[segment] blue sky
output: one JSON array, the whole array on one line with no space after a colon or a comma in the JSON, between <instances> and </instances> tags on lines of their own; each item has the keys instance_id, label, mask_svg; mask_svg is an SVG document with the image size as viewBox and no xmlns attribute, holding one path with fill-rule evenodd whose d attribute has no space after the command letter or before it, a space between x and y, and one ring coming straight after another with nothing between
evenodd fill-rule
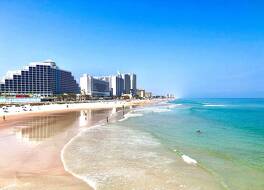
<instances>
[{"instance_id":1,"label":"blue sky","mask_svg":"<svg viewBox=\"0 0 264 190\"><path fill-rule=\"evenodd\" d=\"M172 92L181 97L264 97L264 5L261 1L247 0L221 1L159 0L122 0L118 1L110 0L79 1L75 0L44 0L40 1L16 0L0 0L0 76L4 75L7 70L19 69L23 66L32 61L44 60L50 58L56 61L61 68L72 71L77 79L83 72L95 75L103 75L116 73L116 71L138 73L138 86L157 93L163 93Z\"/></svg>"}]
</instances>

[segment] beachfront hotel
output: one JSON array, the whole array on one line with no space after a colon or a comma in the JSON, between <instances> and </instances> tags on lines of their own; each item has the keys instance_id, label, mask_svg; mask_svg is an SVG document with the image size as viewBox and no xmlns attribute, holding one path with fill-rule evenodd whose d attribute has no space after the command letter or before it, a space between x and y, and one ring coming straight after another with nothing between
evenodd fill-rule
<instances>
[{"instance_id":1,"label":"beachfront hotel","mask_svg":"<svg viewBox=\"0 0 264 190\"><path fill-rule=\"evenodd\" d=\"M8 71L7 73L3 78L0 83L0 93L10 95L18 95L25 94L39 96L50 96L57 95L65 93L79 93L79 87L71 72L59 69L55 62L51 60L47 60L40 62L33 62L26 66L22 70L14 71Z\"/></svg>"},{"instance_id":2,"label":"beachfront hotel","mask_svg":"<svg viewBox=\"0 0 264 190\"><path fill-rule=\"evenodd\" d=\"M104 81L108 83L109 84L110 96L114 97L118 97L122 96L124 89L124 81L121 74L117 74L117 75L110 76L106 76L96 77L96 78Z\"/></svg>"},{"instance_id":3,"label":"beachfront hotel","mask_svg":"<svg viewBox=\"0 0 264 190\"><path fill-rule=\"evenodd\" d=\"M92 76L87 74L82 74L84 75L80 78L80 82L81 94L86 95L88 95L94 97L106 97L110 96L109 83L109 82L93 77Z\"/></svg>"},{"instance_id":4,"label":"beachfront hotel","mask_svg":"<svg viewBox=\"0 0 264 190\"><path fill-rule=\"evenodd\" d=\"M131 86L131 79L129 74L123 74L122 76L124 80L124 94L130 94Z\"/></svg>"},{"instance_id":5,"label":"beachfront hotel","mask_svg":"<svg viewBox=\"0 0 264 190\"><path fill-rule=\"evenodd\" d=\"M109 86L111 94L111 96L118 97L120 97L125 94L127 95L129 94L133 96L133 98L136 94L137 89L136 88L137 81L136 74L122 74L118 73L117 75L108 76L98 77L99 78L102 80L109 82Z\"/></svg>"},{"instance_id":6,"label":"beachfront hotel","mask_svg":"<svg viewBox=\"0 0 264 190\"><path fill-rule=\"evenodd\" d=\"M133 74L130 74L131 88L131 92L132 96L135 96L137 91L137 78L136 74L132 73Z\"/></svg>"},{"instance_id":7,"label":"beachfront hotel","mask_svg":"<svg viewBox=\"0 0 264 190\"><path fill-rule=\"evenodd\" d=\"M120 73L114 76L111 76L110 85L110 86L112 90L112 95L118 97L122 96L122 95L124 91L124 79L123 79L121 74Z\"/></svg>"}]
</instances>

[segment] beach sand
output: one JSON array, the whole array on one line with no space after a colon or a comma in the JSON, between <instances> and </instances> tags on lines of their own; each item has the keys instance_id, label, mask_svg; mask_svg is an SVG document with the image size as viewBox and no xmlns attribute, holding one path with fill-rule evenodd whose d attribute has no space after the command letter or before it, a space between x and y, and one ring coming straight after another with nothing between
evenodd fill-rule
<instances>
[{"instance_id":1,"label":"beach sand","mask_svg":"<svg viewBox=\"0 0 264 190\"><path fill-rule=\"evenodd\" d=\"M1 151L0 162L0 189L28 189L59 190L76 189L80 190L85 189L91 189L86 183L76 178L65 171L60 157L61 151L65 144L81 130L102 122L106 122L106 117L110 117L110 122L114 122L122 117L122 111L118 112L118 109L122 109L123 102L116 104L94 105L86 106L71 106L66 109L56 109L19 113L18 114L12 113L7 116L5 121L0 121L0 147ZM143 105L150 102L136 101L138 102L129 102L125 104L126 106L139 105Z\"/></svg>"}]
</instances>

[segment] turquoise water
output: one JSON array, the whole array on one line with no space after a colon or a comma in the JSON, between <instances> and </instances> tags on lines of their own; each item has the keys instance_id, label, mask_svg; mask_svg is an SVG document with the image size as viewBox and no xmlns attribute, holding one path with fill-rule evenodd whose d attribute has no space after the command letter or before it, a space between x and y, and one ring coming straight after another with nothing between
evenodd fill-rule
<instances>
[{"instance_id":1,"label":"turquoise water","mask_svg":"<svg viewBox=\"0 0 264 190\"><path fill-rule=\"evenodd\" d=\"M144 113L143 117L131 118L123 122L124 125L139 131L147 132L160 141L165 148L179 155L187 155L197 161L199 166L215 177L225 188L235 190L264 190L264 99L192 99L188 100L180 99L169 103L178 105L172 109L168 103L166 111L166 105L162 105L163 111L153 111L158 107L147 110L138 110Z\"/></svg>"},{"instance_id":2,"label":"turquoise water","mask_svg":"<svg viewBox=\"0 0 264 190\"><path fill-rule=\"evenodd\" d=\"M119 121L84 129L68 143L64 147L61 155L65 169L97 190L121 190L125 189L152 190L156 189L163 190L264 190L264 99L194 99L188 100L180 99L169 103L164 102L151 106L132 109Z\"/></svg>"}]
</instances>

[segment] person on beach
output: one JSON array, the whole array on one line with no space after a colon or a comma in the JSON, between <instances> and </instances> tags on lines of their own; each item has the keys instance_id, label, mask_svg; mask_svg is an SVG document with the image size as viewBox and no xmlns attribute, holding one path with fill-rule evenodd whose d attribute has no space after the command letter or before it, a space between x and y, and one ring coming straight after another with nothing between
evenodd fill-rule
<instances>
[{"instance_id":1,"label":"person on beach","mask_svg":"<svg viewBox=\"0 0 264 190\"><path fill-rule=\"evenodd\" d=\"M4 114L3 117L4 122L6 118Z\"/></svg>"},{"instance_id":2,"label":"person on beach","mask_svg":"<svg viewBox=\"0 0 264 190\"><path fill-rule=\"evenodd\" d=\"M122 106L123 110L123 116L125 113L125 111L124 113L125 109L124 105Z\"/></svg>"},{"instance_id":3,"label":"person on beach","mask_svg":"<svg viewBox=\"0 0 264 190\"><path fill-rule=\"evenodd\" d=\"M108 124L109 120L108 115L106 119L106 120Z\"/></svg>"}]
</instances>

